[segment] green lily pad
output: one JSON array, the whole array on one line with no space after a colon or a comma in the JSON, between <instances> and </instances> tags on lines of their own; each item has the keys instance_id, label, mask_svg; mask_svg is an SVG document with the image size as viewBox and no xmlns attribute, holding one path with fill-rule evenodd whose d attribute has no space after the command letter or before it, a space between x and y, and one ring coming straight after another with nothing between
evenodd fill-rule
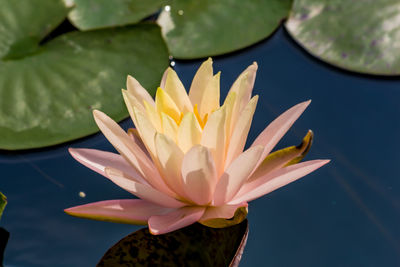
<instances>
[{"instance_id":1,"label":"green lily pad","mask_svg":"<svg viewBox=\"0 0 400 267\"><path fill-rule=\"evenodd\" d=\"M248 231L248 221L246 220L241 223L230 227L220 229L210 228L197 223L182 229L163 235L152 235L147 228L134 232L121 240L108 250L98 264L97 267L147 266L238 266L247 239Z\"/></svg>"},{"instance_id":2,"label":"green lily pad","mask_svg":"<svg viewBox=\"0 0 400 267\"><path fill-rule=\"evenodd\" d=\"M371 74L388 75L400 75L400 35L399 18L400 2L396 0L385 0L375 1L365 0L353 1L295 0L291 14L285 26L294 39L310 53L320 59L336 66L352 71Z\"/></svg>"},{"instance_id":3,"label":"green lily pad","mask_svg":"<svg viewBox=\"0 0 400 267\"><path fill-rule=\"evenodd\" d=\"M5 208L5 207L7 204L7 199L5 195L0 192L0 220L1 218L1 217Z\"/></svg>"},{"instance_id":4,"label":"green lily pad","mask_svg":"<svg viewBox=\"0 0 400 267\"><path fill-rule=\"evenodd\" d=\"M85 30L94 29L131 24L136 23L145 18L157 12L166 2L166 0L111 0L73 0L75 6L73 10L69 13L68 17L72 24L81 30Z\"/></svg>"},{"instance_id":5,"label":"green lily pad","mask_svg":"<svg viewBox=\"0 0 400 267\"><path fill-rule=\"evenodd\" d=\"M171 2L170 7L164 8L158 19L158 23L162 26L162 32L170 51L174 57L184 59L190 59L223 54L243 48L253 44L267 37L274 32L280 24L281 20L287 16L291 7L292 0L254 0L250 1L234 0L221 0L217 1L211 0L175 0Z\"/></svg>"},{"instance_id":6,"label":"green lily pad","mask_svg":"<svg viewBox=\"0 0 400 267\"><path fill-rule=\"evenodd\" d=\"M141 24L129 27L85 32L72 32L64 34L41 45L37 45L54 26L65 18L66 12L59 11L59 18L47 22L39 18L37 11L51 14L50 4L56 0L26 0L24 6L18 1L2 0L0 12L8 10L7 16L0 15L0 28L6 34L0 34L0 63L0 148L9 150L34 148L57 144L91 134L98 131L92 116L92 109L100 109L118 121L128 116L120 91L124 86L128 73L137 78L147 88L156 89L164 69L168 66L168 53L160 33L160 28L153 24ZM41 7L47 8L44 12Z\"/></svg>"}]
</instances>

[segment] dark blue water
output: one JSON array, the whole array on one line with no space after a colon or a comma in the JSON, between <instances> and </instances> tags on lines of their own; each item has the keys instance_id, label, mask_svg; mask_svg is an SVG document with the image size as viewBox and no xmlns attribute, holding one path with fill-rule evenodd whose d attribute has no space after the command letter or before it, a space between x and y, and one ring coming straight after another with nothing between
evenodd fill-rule
<instances>
[{"instance_id":1,"label":"dark blue water","mask_svg":"<svg viewBox=\"0 0 400 267\"><path fill-rule=\"evenodd\" d=\"M400 266L400 79L389 79L356 74L335 69L311 57L299 47L280 29L272 38L241 52L222 57L214 58L214 69L222 71L222 88L224 96L237 75L253 61L258 61L259 69L254 91L261 96L249 138L250 143L262 129L278 115L293 105L312 98L312 104L280 143L278 147L298 144L309 128L315 132L314 144L306 159L333 159L330 164L300 180L250 203L249 212L250 234L241 266ZM95 201L130 197L130 195L101 176L75 162L67 153L67 147L87 147L105 150L114 150L100 133L88 138L48 149L16 153L0 152L0 190L7 195L9 202L0 224L11 233L5 256L5 266L94 266L110 246L139 227L86 220L70 217L62 212L64 208ZM201 61L177 61L175 67L185 85L189 86L192 78ZM122 123L125 128L131 124L128 120ZM78 192L84 192L87 197L81 198Z\"/></svg>"}]
</instances>

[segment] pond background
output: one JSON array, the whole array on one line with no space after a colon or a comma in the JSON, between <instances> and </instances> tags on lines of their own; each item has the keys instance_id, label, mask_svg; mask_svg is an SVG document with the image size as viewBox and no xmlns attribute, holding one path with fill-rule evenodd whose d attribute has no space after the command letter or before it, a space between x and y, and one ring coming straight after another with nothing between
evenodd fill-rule
<instances>
[{"instance_id":1,"label":"pond background","mask_svg":"<svg viewBox=\"0 0 400 267\"><path fill-rule=\"evenodd\" d=\"M290 107L305 100L312 99L312 103L276 148L299 144L308 129L313 129L315 136L313 145L306 159L332 159L331 163L299 180L250 203L248 216L250 227L249 237L240 266L400 266L400 103L400 78L389 78L356 74L336 69L310 56L291 40L282 27L271 38L244 50L214 59L214 72L221 70L221 90L224 97L235 78L253 61L257 61L259 66L254 93L261 95L248 140L248 145L276 117ZM87 147L111 151L112 147L100 133L90 137L54 147L32 151L12 152L0 151L0 188L10 201L0 223L11 234L5 255L5 266L94 266L110 246L125 236L142 227L85 220L64 215L63 208L106 199L129 198L130 194L76 162L67 152L67 147ZM189 86L195 72L203 60L190 61L175 61L175 69L185 85ZM126 129L132 125L129 119L120 124ZM81 198L78 192L84 192L87 197Z\"/></svg>"}]
</instances>

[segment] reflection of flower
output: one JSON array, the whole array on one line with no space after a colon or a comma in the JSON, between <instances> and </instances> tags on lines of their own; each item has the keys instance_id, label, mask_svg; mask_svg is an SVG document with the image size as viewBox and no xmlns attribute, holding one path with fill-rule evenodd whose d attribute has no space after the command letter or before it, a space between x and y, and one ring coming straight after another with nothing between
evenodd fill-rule
<instances>
[{"instance_id":1,"label":"reflection of flower","mask_svg":"<svg viewBox=\"0 0 400 267\"><path fill-rule=\"evenodd\" d=\"M219 83L220 73L213 75L212 62L210 58L200 66L193 81L188 95L176 73L170 68L165 72L154 101L143 87L133 77L128 77L127 86L128 90L123 90L123 95L136 129L130 129L127 134L111 119L100 111L94 111L94 118L99 128L120 154L87 149L69 149L74 158L91 169L105 176L119 186L141 199L130 199L103 201L66 209L67 214L81 217L102 220L138 224L148 223L150 231L154 234L166 233L189 225L197 221L206 224L214 219L223 219L232 218L237 210L247 207L247 202L262 196L299 178L326 164L328 160L315 160L288 166L291 161L300 155L295 153L270 160L264 160L278 142L308 105L309 101L298 104L281 115L264 130L247 150L243 151L257 102L258 96L250 98L256 74L257 64L250 65L238 78L232 86L222 107L219 100L220 96Z\"/></svg>"}]
</instances>

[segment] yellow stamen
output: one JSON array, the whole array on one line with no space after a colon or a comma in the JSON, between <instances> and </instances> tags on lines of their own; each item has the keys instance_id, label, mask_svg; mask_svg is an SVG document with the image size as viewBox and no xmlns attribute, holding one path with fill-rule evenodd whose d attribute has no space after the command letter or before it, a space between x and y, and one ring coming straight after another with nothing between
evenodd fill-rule
<instances>
[{"instance_id":1,"label":"yellow stamen","mask_svg":"<svg viewBox=\"0 0 400 267\"><path fill-rule=\"evenodd\" d=\"M193 112L200 125L203 130L208 118L208 114L205 114L203 119L201 119L198 109L198 105L196 104L195 103L193 110Z\"/></svg>"}]
</instances>

